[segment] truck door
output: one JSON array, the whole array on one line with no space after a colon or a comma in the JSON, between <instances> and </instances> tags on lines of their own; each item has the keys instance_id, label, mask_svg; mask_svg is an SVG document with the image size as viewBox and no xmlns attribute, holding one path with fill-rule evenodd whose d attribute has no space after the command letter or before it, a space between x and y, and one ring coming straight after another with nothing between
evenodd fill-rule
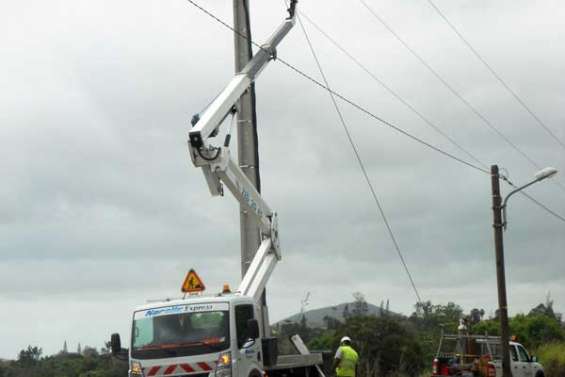
<instances>
[{"instance_id":1,"label":"truck door","mask_svg":"<svg viewBox=\"0 0 565 377\"><path fill-rule=\"evenodd\" d=\"M522 345L516 345L516 346L518 353L518 358L521 365L520 366L522 369L523 375L521 376L526 377L532 377L534 372L532 368L532 365L531 360L529 355Z\"/></svg>"},{"instance_id":2,"label":"truck door","mask_svg":"<svg viewBox=\"0 0 565 377\"><path fill-rule=\"evenodd\" d=\"M510 351L511 367L512 376L515 377L526 377L523 372L522 369L521 363L519 361L518 357L518 353L515 345L511 344L509 347Z\"/></svg>"},{"instance_id":3,"label":"truck door","mask_svg":"<svg viewBox=\"0 0 565 377\"><path fill-rule=\"evenodd\" d=\"M525 362L521 361L518 348L516 345L512 344L510 346L511 365L511 369L513 377L529 377L527 370L529 362Z\"/></svg>"},{"instance_id":4,"label":"truck door","mask_svg":"<svg viewBox=\"0 0 565 377\"><path fill-rule=\"evenodd\" d=\"M234 366L235 370L235 376L240 377L248 377L253 369L260 369L261 356L260 353L261 339L256 339L252 340L249 336L248 325L248 320L254 318L254 305L246 304L235 306L235 319L236 325L237 347L238 349L233 356L236 362Z\"/></svg>"}]
</instances>

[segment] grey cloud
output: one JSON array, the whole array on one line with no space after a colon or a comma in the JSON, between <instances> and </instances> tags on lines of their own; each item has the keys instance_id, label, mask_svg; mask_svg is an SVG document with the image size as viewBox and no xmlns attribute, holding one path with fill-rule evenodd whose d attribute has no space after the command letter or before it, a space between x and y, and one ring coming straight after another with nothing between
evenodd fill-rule
<instances>
[{"instance_id":1,"label":"grey cloud","mask_svg":"<svg viewBox=\"0 0 565 377\"><path fill-rule=\"evenodd\" d=\"M225 280L236 286L239 279L238 207L228 193L225 198L210 198L200 172L191 166L186 147L188 120L214 97L232 74L232 41L230 33L184 2L123 2L108 9L104 3L35 4L35 13L14 5L11 19L4 15L0 27L7 45L0 52L3 64L0 99L0 170L0 301L11 310L2 314L0 322L15 324L3 330L0 357L9 357L29 343L43 345L47 352L57 352L64 339L99 346L114 329L126 335L131 308L149 298L176 295L185 270L195 266L213 293ZM272 62L257 83L263 194L280 215L283 256L268 287L272 320L294 313L304 292L312 291L312 308L351 300L352 291L362 291L373 304L390 297L393 310L410 314L416 301L326 93L277 62ZM490 176L467 168L409 140L340 102L369 174L423 297L437 302L456 301L468 309L477 305L491 311L496 305L490 202ZM495 162L506 168L515 182L526 182L535 170L464 108L355 2L305 2L301 7L396 90L485 163ZM504 1L498 4L469 2L442 4L446 13L563 140L562 83L559 79L565 56L555 45L563 24L554 10L537 3ZM386 19L509 137L540 162L565 170L565 154L496 84L425 4L409 2L372 3ZM511 312L526 311L552 291L557 309L563 311L563 224L524 199L512 198L506 241ZM383 117L453 154L465 156L425 125L309 28L332 87ZM255 2L252 9L255 40L262 41L283 17L282 3ZM298 27L280 47L279 56L319 78ZM565 213L565 193L553 184L543 182L530 192L560 213ZM204 4L226 20L231 19L231 4L212 0Z\"/></svg>"}]
</instances>

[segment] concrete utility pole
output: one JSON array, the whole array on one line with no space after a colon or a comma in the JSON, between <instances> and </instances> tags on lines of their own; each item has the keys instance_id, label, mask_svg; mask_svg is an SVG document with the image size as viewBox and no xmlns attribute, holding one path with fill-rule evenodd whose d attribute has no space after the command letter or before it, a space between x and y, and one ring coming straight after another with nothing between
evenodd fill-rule
<instances>
[{"instance_id":1,"label":"concrete utility pole","mask_svg":"<svg viewBox=\"0 0 565 377\"><path fill-rule=\"evenodd\" d=\"M535 175L535 179L515 189L509 193L503 201L500 192L500 179L498 165L491 165L492 198L494 221L493 223L496 258L499 311L500 328L501 336L503 377L511 377L509 343L510 335L508 320L507 300L505 278L504 250L503 241L503 232L506 228L506 209L509 198L516 193L534 184L557 174L557 169L551 167L547 167L539 171Z\"/></svg>"},{"instance_id":2,"label":"concrete utility pole","mask_svg":"<svg viewBox=\"0 0 565 377\"><path fill-rule=\"evenodd\" d=\"M255 89L253 83L249 89L240 99L237 106L237 125L239 166L254 185L259 193L261 192L258 151L257 123L255 101ZM235 67L235 73L240 72L253 55L252 50L249 5L249 0L233 0L234 20ZM247 213L246 209L240 205L241 262L241 271L244 276L261 242L259 226L253 216ZM265 292L263 294L261 319L264 335L269 337L270 331Z\"/></svg>"},{"instance_id":3,"label":"concrete utility pole","mask_svg":"<svg viewBox=\"0 0 565 377\"><path fill-rule=\"evenodd\" d=\"M241 98L237 106L238 157L240 166L246 175L260 193L260 182L257 137L257 126L255 104L255 96L254 83L250 88ZM234 0L234 27L238 33L234 33L235 53L235 73L240 72L252 57L252 50L248 0ZM246 272L260 243L260 238L258 225L252 216L249 216L244 208L240 205L241 252L242 277Z\"/></svg>"},{"instance_id":4,"label":"concrete utility pole","mask_svg":"<svg viewBox=\"0 0 565 377\"><path fill-rule=\"evenodd\" d=\"M502 218L502 198L500 194L500 187L499 170L497 165L491 165L492 200L494 237L496 257L497 284L498 290L499 314L501 339L502 361L503 377L512 377L510 365L509 341L510 335L508 322L507 299L506 293L505 274L503 238L503 230L504 224Z\"/></svg>"}]
</instances>

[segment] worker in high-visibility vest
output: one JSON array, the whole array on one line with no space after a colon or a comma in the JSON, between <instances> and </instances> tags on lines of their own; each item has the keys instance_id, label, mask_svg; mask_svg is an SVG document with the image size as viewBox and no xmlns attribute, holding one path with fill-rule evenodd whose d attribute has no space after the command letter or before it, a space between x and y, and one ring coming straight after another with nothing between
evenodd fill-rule
<instances>
[{"instance_id":1,"label":"worker in high-visibility vest","mask_svg":"<svg viewBox=\"0 0 565 377\"><path fill-rule=\"evenodd\" d=\"M337 349L333 365L337 377L357 377L357 371L358 355L356 351L352 348L351 343L351 339L347 336L343 336L340 341L340 347Z\"/></svg>"}]
</instances>

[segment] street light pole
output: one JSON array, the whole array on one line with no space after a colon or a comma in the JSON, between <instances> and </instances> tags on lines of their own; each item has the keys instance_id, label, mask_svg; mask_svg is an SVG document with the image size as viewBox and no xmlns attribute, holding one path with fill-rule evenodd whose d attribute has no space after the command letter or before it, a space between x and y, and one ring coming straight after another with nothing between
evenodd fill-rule
<instances>
[{"instance_id":1,"label":"street light pole","mask_svg":"<svg viewBox=\"0 0 565 377\"><path fill-rule=\"evenodd\" d=\"M491 169L492 201L494 237L496 257L497 284L498 290L499 312L502 358L502 363L503 377L511 377L509 346L509 342L510 336L509 332L506 289L505 274L503 236L503 230L504 224L502 218L502 198L500 194L500 180L498 166L492 164Z\"/></svg>"},{"instance_id":2,"label":"street light pole","mask_svg":"<svg viewBox=\"0 0 565 377\"><path fill-rule=\"evenodd\" d=\"M506 210L508 199L514 194L544 179L551 177L557 173L557 169L549 167L544 169L535 174L535 179L532 181L511 191L503 201L500 192L500 179L498 165L491 165L492 200L494 237L495 245L498 295L502 358L503 377L512 377L510 365L510 348L509 344L510 336L508 321L507 301L505 275L503 232L506 228Z\"/></svg>"}]
</instances>

